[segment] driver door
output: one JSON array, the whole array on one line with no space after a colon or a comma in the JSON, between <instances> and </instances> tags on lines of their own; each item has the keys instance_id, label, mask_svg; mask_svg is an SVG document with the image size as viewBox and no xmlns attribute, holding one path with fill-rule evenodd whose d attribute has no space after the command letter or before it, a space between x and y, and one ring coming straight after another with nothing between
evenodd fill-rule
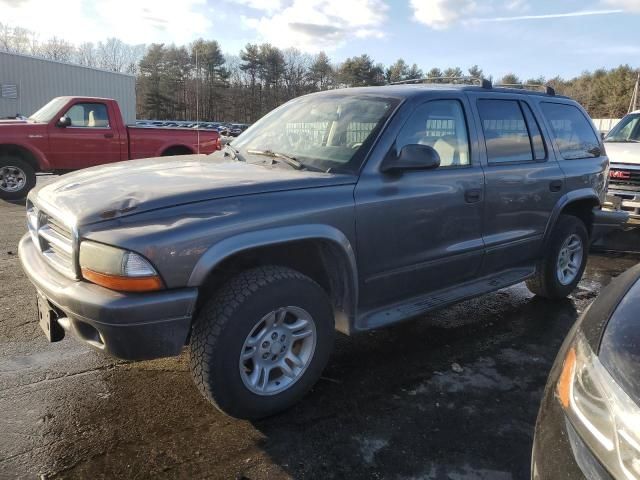
<instances>
[{"instance_id":1,"label":"driver door","mask_svg":"<svg viewBox=\"0 0 640 480\"><path fill-rule=\"evenodd\" d=\"M397 157L404 145L423 144L431 146L439 153L441 163L438 168L427 170L408 170L398 173L371 172L362 175L355 191L358 264L361 273L360 304L363 310L370 310L459 284L471 279L479 272L484 254L482 227L484 199L484 175L477 152L471 146L475 140L475 132L469 128L469 107L465 97L443 98L440 94L437 100L428 101L418 106L400 129L390 155Z\"/></svg>"},{"instance_id":2,"label":"driver door","mask_svg":"<svg viewBox=\"0 0 640 480\"><path fill-rule=\"evenodd\" d=\"M71 119L71 126L61 128L54 123L49 127L49 138L51 163L57 168L72 170L113 162L120 160L120 138L110 119L106 103L90 102L80 102L73 105L63 114Z\"/></svg>"}]
</instances>

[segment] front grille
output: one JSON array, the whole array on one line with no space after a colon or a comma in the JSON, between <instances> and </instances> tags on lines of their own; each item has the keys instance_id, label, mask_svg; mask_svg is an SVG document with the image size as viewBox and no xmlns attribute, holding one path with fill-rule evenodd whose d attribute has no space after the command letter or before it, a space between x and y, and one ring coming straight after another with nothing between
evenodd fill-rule
<instances>
[{"instance_id":1,"label":"front grille","mask_svg":"<svg viewBox=\"0 0 640 480\"><path fill-rule=\"evenodd\" d=\"M27 204L27 223L34 243L48 263L61 273L71 278L76 278L76 274L74 266L74 243L72 230L59 220L34 205L30 201Z\"/></svg>"},{"instance_id":2,"label":"front grille","mask_svg":"<svg viewBox=\"0 0 640 480\"><path fill-rule=\"evenodd\" d=\"M618 188L624 190L636 190L640 189L640 170L620 168L611 168L610 173L609 184L614 185Z\"/></svg>"}]
</instances>

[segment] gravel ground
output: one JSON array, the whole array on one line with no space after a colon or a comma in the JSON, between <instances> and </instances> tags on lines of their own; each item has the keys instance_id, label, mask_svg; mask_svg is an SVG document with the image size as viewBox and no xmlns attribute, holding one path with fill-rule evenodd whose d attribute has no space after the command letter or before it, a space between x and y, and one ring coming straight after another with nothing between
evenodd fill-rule
<instances>
[{"instance_id":1,"label":"gravel ground","mask_svg":"<svg viewBox=\"0 0 640 480\"><path fill-rule=\"evenodd\" d=\"M550 302L532 296L521 284L399 326L340 340L323 378L304 401L286 413L258 422L239 421L223 416L202 399L191 380L185 352L178 358L134 363L121 362L94 351L71 338L49 345L37 325L34 291L22 273L16 253L18 241L24 231L24 205L0 202L0 291L0 478L148 478L173 478L270 479L274 478L375 479L528 479L533 427L546 377L560 343L574 321L610 279L640 261L640 257L631 254L593 255L579 289L566 301Z\"/></svg>"}]
</instances>

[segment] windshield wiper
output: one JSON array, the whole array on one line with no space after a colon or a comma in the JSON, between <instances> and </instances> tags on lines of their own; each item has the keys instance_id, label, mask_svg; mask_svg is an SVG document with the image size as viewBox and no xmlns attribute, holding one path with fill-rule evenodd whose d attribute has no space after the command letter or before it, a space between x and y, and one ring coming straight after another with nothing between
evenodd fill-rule
<instances>
[{"instance_id":1,"label":"windshield wiper","mask_svg":"<svg viewBox=\"0 0 640 480\"><path fill-rule=\"evenodd\" d=\"M294 157L284 154L270 150L248 149L247 153L254 155L260 155L267 156L273 158L282 160L289 165L298 170L302 169L306 166L303 164Z\"/></svg>"},{"instance_id":2,"label":"windshield wiper","mask_svg":"<svg viewBox=\"0 0 640 480\"><path fill-rule=\"evenodd\" d=\"M234 147L230 144L229 143L225 145L225 149L224 154L226 156L231 156L231 158L237 161L246 161L242 156L239 151L239 150Z\"/></svg>"}]
</instances>

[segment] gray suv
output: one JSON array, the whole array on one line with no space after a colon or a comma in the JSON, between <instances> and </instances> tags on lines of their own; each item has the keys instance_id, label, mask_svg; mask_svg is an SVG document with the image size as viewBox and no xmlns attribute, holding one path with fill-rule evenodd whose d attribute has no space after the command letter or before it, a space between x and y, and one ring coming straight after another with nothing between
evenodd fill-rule
<instances>
[{"instance_id":1,"label":"gray suv","mask_svg":"<svg viewBox=\"0 0 640 480\"><path fill-rule=\"evenodd\" d=\"M582 107L568 98L518 89L496 88L486 81L481 85L404 85L336 90L299 97L273 111L218 153L125 162L78 171L32 191L27 199L28 232L20 242L19 253L24 270L37 289L40 323L50 341L60 340L67 331L97 349L128 360L177 355L189 344L191 369L200 392L223 412L241 418L258 418L281 411L300 399L317 381L330 356L335 330L349 334L387 326L457 302L524 281L536 295L562 299L575 288L584 271L590 242L597 232L623 222L627 214L600 210L607 186L608 162L601 139Z\"/></svg>"}]
</instances>

